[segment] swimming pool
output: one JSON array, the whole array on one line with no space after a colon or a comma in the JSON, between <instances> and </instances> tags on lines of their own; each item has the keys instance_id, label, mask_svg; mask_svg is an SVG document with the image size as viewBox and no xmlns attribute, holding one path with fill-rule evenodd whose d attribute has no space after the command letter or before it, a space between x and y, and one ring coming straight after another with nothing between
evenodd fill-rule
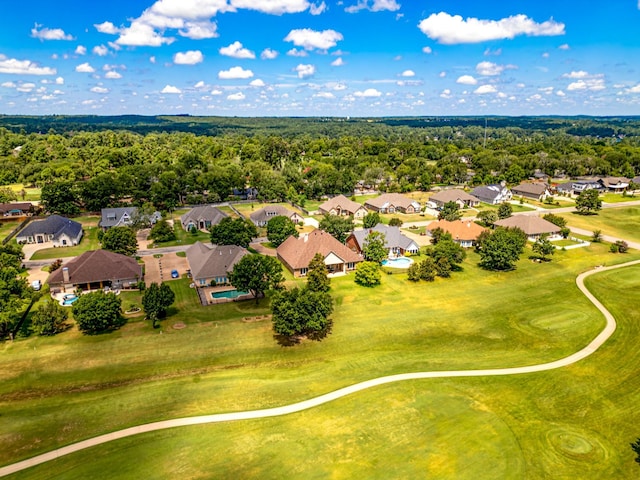
<instances>
[{"instance_id":1,"label":"swimming pool","mask_svg":"<svg viewBox=\"0 0 640 480\"><path fill-rule=\"evenodd\" d=\"M212 298L217 299L222 298L226 298L233 299L238 297L242 295L246 295L248 292L244 291L232 290L226 290L228 291L211 292Z\"/></svg>"},{"instance_id":2,"label":"swimming pool","mask_svg":"<svg viewBox=\"0 0 640 480\"><path fill-rule=\"evenodd\" d=\"M387 259L382 262L382 265L393 268L403 268L405 269L410 267L414 262L411 258L405 257L399 257L392 259Z\"/></svg>"},{"instance_id":3,"label":"swimming pool","mask_svg":"<svg viewBox=\"0 0 640 480\"><path fill-rule=\"evenodd\" d=\"M75 294L68 294L63 296L62 303L63 306L67 306L72 304L79 299L78 298Z\"/></svg>"}]
</instances>

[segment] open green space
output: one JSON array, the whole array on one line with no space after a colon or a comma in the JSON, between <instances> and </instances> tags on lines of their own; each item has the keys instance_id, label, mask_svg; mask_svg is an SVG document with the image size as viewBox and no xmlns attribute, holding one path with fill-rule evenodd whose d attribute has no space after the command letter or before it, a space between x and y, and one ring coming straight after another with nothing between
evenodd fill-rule
<instances>
[{"instance_id":1,"label":"open green space","mask_svg":"<svg viewBox=\"0 0 640 480\"><path fill-rule=\"evenodd\" d=\"M37 187L28 187L20 183L5 185L2 187L7 187L14 191L17 195L19 201L39 201L41 194L41 189ZM24 190L24 198L22 193Z\"/></svg>"},{"instance_id":2,"label":"open green space","mask_svg":"<svg viewBox=\"0 0 640 480\"><path fill-rule=\"evenodd\" d=\"M267 300L229 303L212 307L200 307L186 279L171 282L178 300L158 331L139 317L112 334L86 337L72 329L53 338L30 338L3 344L0 356L1 465L88 437L142 423L177 417L272 407L295 402L374 377L404 372L508 367L542 363L567 356L585 346L602 328L605 320L575 287L575 275L594 265L626 261L640 256L609 254L606 246L595 244L583 249L557 252L549 264L529 262L526 251L515 272L495 273L477 269L478 257L471 251L462 271L432 283L409 283L404 274L383 275L381 287L371 289L355 286L352 275L331 280L335 305L333 332L322 342L306 342L288 349L274 343L269 322L243 323L242 318L267 313ZM197 477L281 478L284 472L295 478L323 477L418 478L429 472L433 478L550 478L584 478L583 471L595 472L597 478L629 478L637 468L627 444L639 435L629 417L640 398L640 382L635 374L640 366L635 340L640 330L636 309L623 308L640 300L640 268L604 275L599 297L620 316L621 326L605 349L579 364L562 370L508 378L447 379L411 382L381 387L299 414L281 418L179 429L140 436L78 453L23 472L17 478L56 477L91 478L108 470L111 478L150 477ZM178 320L188 326L178 331L170 327ZM140 302L133 292L124 305ZM620 291L629 293L620 303Z\"/></svg>"},{"instance_id":3,"label":"open green space","mask_svg":"<svg viewBox=\"0 0 640 480\"><path fill-rule=\"evenodd\" d=\"M602 234L635 241L640 241L640 206L630 206L628 207L620 207L600 210L596 215L582 215L575 213L561 213L559 215L567 219L568 225L592 231L597 229L601 230Z\"/></svg>"},{"instance_id":4,"label":"open green space","mask_svg":"<svg viewBox=\"0 0 640 480\"><path fill-rule=\"evenodd\" d=\"M20 225L21 221L19 220L9 220L5 221L0 221L0 241L7 237L12 231Z\"/></svg>"},{"instance_id":5,"label":"open green space","mask_svg":"<svg viewBox=\"0 0 640 480\"><path fill-rule=\"evenodd\" d=\"M100 249L100 243L98 240L98 235L99 227L85 227L83 236L79 244L75 246L63 247L52 247L36 251L31 257L30 260L42 260L55 259L65 257L73 257L78 256L87 251L92 250Z\"/></svg>"},{"instance_id":6,"label":"open green space","mask_svg":"<svg viewBox=\"0 0 640 480\"><path fill-rule=\"evenodd\" d=\"M639 200L640 198L639 196L632 193L625 195L618 193L605 193L600 195L600 199L605 203L621 203Z\"/></svg>"},{"instance_id":7,"label":"open green space","mask_svg":"<svg viewBox=\"0 0 640 480\"><path fill-rule=\"evenodd\" d=\"M526 204L515 203L511 203L513 213L514 212L522 212L531 211L535 210L535 208ZM477 211L490 210L497 210L501 205L494 205L486 203L479 203L481 204L477 207ZM473 208L468 210L473 211Z\"/></svg>"}]
</instances>

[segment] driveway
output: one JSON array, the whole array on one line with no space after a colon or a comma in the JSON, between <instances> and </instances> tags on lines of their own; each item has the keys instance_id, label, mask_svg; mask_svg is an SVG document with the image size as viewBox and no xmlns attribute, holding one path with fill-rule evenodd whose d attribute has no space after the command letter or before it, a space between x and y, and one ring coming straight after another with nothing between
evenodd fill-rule
<instances>
[{"instance_id":1,"label":"driveway","mask_svg":"<svg viewBox=\"0 0 640 480\"><path fill-rule=\"evenodd\" d=\"M180 257L175 253L154 254L157 255L163 255L157 258L153 255L140 256L145 265L145 282L147 286L153 283L159 283L172 280L171 275L171 270L176 269L181 277L186 274L189 267L186 257Z\"/></svg>"}]
</instances>

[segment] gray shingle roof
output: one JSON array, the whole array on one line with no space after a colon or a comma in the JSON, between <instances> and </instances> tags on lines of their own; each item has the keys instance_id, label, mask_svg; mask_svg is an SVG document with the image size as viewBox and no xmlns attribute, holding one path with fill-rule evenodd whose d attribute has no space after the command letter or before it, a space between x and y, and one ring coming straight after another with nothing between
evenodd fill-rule
<instances>
[{"instance_id":1,"label":"gray shingle roof","mask_svg":"<svg viewBox=\"0 0 640 480\"><path fill-rule=\"evenodd\" d=\"M53 235L54 240L58 238L60 235L65 234L72 238L78 236L82 230L82 224L58 215L52 215L43 220L37 220L30 223L18 234L18 237L23 237L34 236L38 234L49 235Z\"/></svg>"},{"instance_id":2,"label":"gray shingle roof","mask_svg":"<svg viewBox=\"0 0 640 480\"><path fill-rule=\"evenodd\" d=\"M419 249L419 246L411 239L402 233L399 227L382 224L377 224L375 227L368 229L355 230L352 234L361 249L364 245L367 236L373 231L381 233L385 235L385 246L387 249L394 248L400 248L404 250L408 249L413 245Z\"/></svg>"}]
</instances>

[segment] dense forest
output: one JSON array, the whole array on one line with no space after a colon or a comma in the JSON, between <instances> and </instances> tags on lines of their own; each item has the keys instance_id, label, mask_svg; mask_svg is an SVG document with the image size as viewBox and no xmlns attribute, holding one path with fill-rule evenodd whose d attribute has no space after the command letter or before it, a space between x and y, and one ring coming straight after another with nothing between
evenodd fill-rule
<instances>
[{"instance_id":1,"label":"dense forest","mask_svg":"<svg viewBox=\"0 0 640 480\"><path fill-rule=\"evenodd\" d=\"M512 185L539 171L551 176L614 175L633 177L640 173L640 117L520 117L318 118L259 118L163 116L122 116L116 117L82 116L21 117L0 116L0 184L21 183L43 187L42 198L51 211L70 214L80 210L97 211L126 201L168 210L184 203L192 204L225 200L249 186L257 188L260 200L291 200L299 203L326 195L352 192L358 182L385 191L427 190L435 184L482 184L505 180Z\"/></svg>"}]
</instances>

